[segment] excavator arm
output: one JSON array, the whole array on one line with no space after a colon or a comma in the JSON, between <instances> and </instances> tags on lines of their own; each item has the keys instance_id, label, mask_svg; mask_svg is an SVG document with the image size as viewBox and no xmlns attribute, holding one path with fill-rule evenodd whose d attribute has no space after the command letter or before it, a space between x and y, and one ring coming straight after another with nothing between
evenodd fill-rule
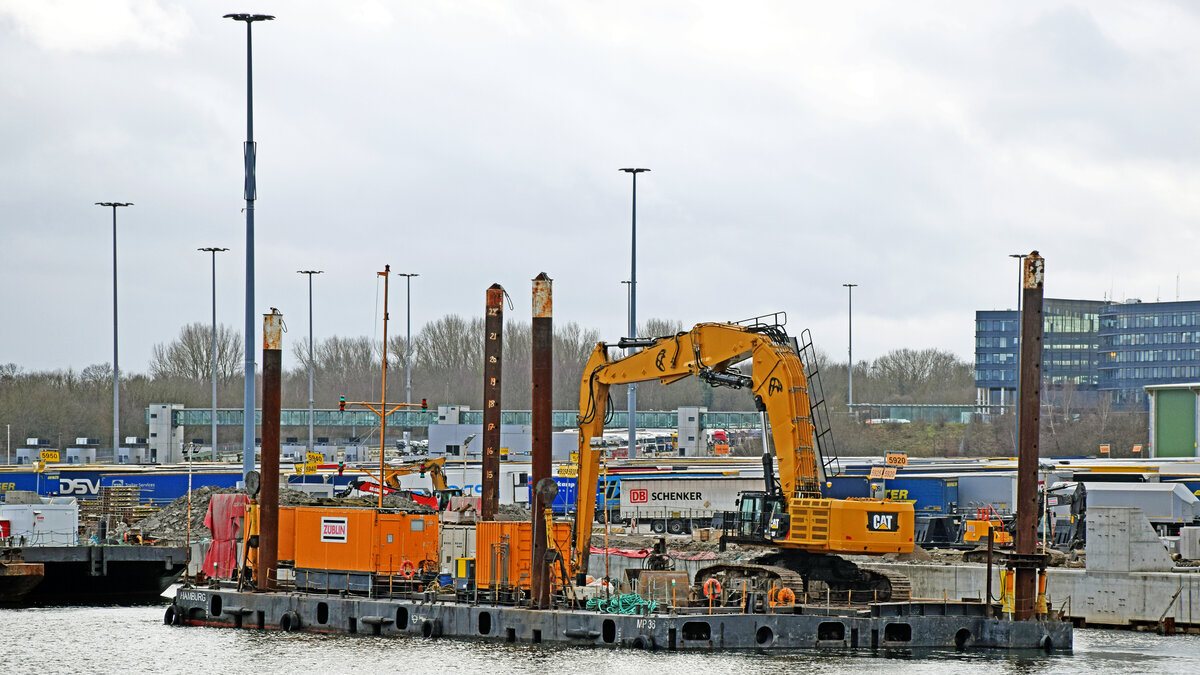
<instances>
[{"instance_id":1,"label":"excavator arm","mask_svg":"<svg viewBox=\"0 0 1200 675\"><path fill-rule=\"evenodd\" d=\"M443 466L445 461L444 457L433 458L406 463L386 468L381 483L393 489L400 489L399 477L416 473L423 476L428 473L431 479L432 487L435 491L447 490L447 481ZM367 475L379 482L379 476L370 469L365 469Z\"/></svg>"},{"instance_id":2,"label":"excavator arm","mask_svg":"<svg viewBox=\"0 0 1200 675\"><path fill-rule=\"evenodd\" d=\"M758 408L770 417L770 436L779 467L779 487L785 497L820 498L820 485L824 480L822 463L814 444L814 430L811 414L807 379L793 343L779 326L703 323L677 335L643 340L621 340L616 348L643 347L640 352L615 360L609 359L609 344L598 343L584 368L580 392L576 521L576 569L586 573L601 454L591 441L603 435L610 385L652 381L669 384L694 375L714 386L748 387ZM753 369L748 376L730 367L749 358Z\"/></svg>"}]
</instances>

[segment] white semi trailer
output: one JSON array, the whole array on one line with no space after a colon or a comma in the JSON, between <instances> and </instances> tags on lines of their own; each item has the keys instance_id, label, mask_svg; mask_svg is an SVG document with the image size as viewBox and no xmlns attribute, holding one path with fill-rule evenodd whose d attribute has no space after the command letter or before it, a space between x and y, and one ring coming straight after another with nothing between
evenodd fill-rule
<instances>
[{"instance_id":1,"label":"white semi trailer","mask_svg":"<svg viewBox=\"0 0 1200 675\"><path fill-rule=\"evenodd\" d=\"M694 528L710 527L715 512L737 511L737 499L742 491L763 490L763 479L743 476L719 476L697 477L683 475L670 477L654 477L624 476L620 478L620 520L629 524L648 525L654 533L688 534Z\"/></svg>"}]
</instances>

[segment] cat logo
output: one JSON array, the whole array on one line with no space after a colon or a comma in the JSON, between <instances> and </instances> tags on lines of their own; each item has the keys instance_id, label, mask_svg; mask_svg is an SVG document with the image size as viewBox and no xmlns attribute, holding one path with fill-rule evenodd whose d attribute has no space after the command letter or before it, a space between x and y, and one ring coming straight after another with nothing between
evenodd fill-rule
<instances>
[{"instance_id":1,"label":"cat logo","mask_svg":"<svg viewBox=\"0 0 1200 675\"><path fill-rule=\"evenodd\" d=\"M878 512L868 512L868 530L879 532L894 532L898 531L898 514L894 513Z\"/></svg>"}]
</instances>

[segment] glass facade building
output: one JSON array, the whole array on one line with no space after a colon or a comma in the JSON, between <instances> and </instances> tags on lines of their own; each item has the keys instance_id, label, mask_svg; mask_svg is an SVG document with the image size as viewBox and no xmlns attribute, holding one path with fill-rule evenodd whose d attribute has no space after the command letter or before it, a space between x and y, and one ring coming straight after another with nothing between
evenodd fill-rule
<instances>
[{"instance_id":1,"label":"glass facade building","mask_svg":"<svg viewBox=\"0 0 1200 675\"><path fill-rule=\"evenodd\" d=\"M1053 389L1069 388L1094 402L1097 386L1097 358L1100 311L1105 303L1098 301L1046 298L1043 302L1043 340L1042 369L1044 381ZM977 404L981 406L1010 406L1015 404L1018 378L1017 363L1019 351L1019 314L1012 309L976 312L976 352L975 357Z\"/></svg>"},{"instance_id":2,"label":"glass facade building","mask_svg":"<svg viewBox=\"0 0 1200 675\"><path fill-rule=\"evenodd\" d=\"M1135 300L1123 303L1106 305L1100 319L1099 344L1099 386L1101 390L1113 392L1115 402L1126 404L1145 401L1144 386L1200 381L1200 301L1144 303Z\"/></svg>"},{"instance_id":3,"label":"glass facade building","mask_svg":"<svg viewBox=\"0 0 1200 675\"><path fill-rule=\"evenodd\" d=\"M1200 381L1200 301L1143 303L1134 299L1123 303L1046 298L1043 302L1043 376L1050 396L1068 389L1076 394L1076 405L1094 405L1101 393L1109 393L1116 405L1145 405L1145 385ZM1019 352L1019 315L1013 310L976 311L975 375L978 406L1014 406L1017 386L1017 359Z\"/></svg>"}]
</instances>

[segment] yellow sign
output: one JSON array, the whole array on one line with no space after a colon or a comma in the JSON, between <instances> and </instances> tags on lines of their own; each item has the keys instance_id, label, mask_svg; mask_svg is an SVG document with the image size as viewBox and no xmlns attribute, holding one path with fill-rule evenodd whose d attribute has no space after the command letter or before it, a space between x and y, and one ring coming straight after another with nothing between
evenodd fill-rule
<instances>
[{"instance_id":1,"label":"yellow sign","mask_svg":"<svg viewBox=\"0 0 1200 675\"><path fill-rule=\"evenodd\" d=\"M906 454L896 453L888 453L886 456L886 465L893 467L906 467L908 463Z\"/></svg>"},{"instance_id":2,"label":"yellow sign","mask_svg":"<svg viewBox=\"0 0 1200 675\"><path fill-rule=\"evenodd\" d=\"M44 462L59 462L60 460L59 452L55 450L41 450L40 453L41 460Z\"/></svg>"},{"instance_id":3,"label":"yellow sign","mask_svg":"<svg viewBox=\"0 0 1200 675\"><path fill-rule=\"evenodd\" d=\"M897 471L895 467L887 467L883 469L883 478L886 480L894 479L896 476L896 471Z\"/></svg>"},{"instance_id":4,"label":"yellow sign","mask_svg":"<svg viewBox=\"0 0 1200 675\"><path fill-rule=\"evenodd\" d=\"M1110 453L1110 446L1107 444L1101 444L1099 450L1100 454L1107 455Z\"/></svg>"},{"instance_id":5,"label":"yellow sign","mask_svg":"<svg viewBox=\"0 0 1200 675\"><path fill-rule=\"evenodd\" d=\"M578 469L577 465L560 465L557 472L559 477L569 477L574 478L578 476Z\"/></svg>"},{"instance_id":6,"label":"yellow sign","mask_svg":"<svg viewBox=\"0 0 1200 675\"><path fill-rule=\"evenodd\" d=\"M884 467L876 466L871 468L869 479L882 479L884 472Z\"/></svg>"},{"instance_id":7,"label":"yellow sign","mask_svg":"<svg viewBox=\"0 0 1200 675\"><path fill-rule=\"evenodd\" d=\"M579 452L571 452L570 455L570 463L575 464L579 463Z\"/></svg>"},{"instance_id":8,"label":"yellow sign","mask_svg":"<svg viewBox=\"0 0 1200 675\"><path fill-rule=\"evenodd\" d=\"M321 453L310 452L306 454L306 462L302 463L296 463L294 469L297 474L317 473L320 464L324 458Z\"/></svg>"},{"instance_id":9,"label":"yellow sign","mask_svg":"<svg viewBox=\"0 0 1200 675\"><path fill-rule=\"evenodd\" d=\"M1143 446L1141 444L1137 444L1132 446L1132 452L1135 454L1140 454L1142 451Z\"/></svg>"}]
</instances>

